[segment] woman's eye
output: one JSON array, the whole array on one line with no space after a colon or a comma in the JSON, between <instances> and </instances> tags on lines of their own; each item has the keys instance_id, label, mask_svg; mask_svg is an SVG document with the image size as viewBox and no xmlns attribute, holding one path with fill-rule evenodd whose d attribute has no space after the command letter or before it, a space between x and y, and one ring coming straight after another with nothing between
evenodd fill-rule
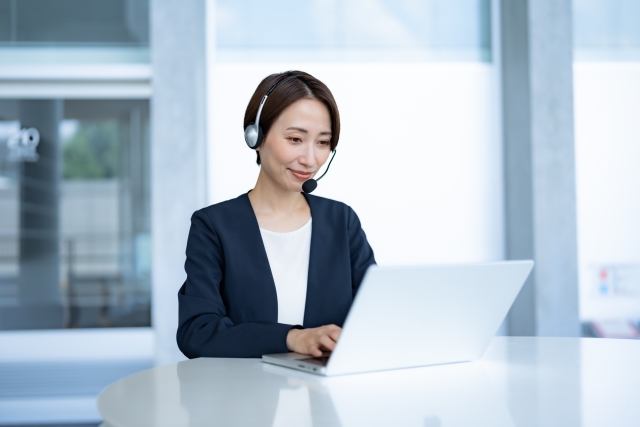
<instances>
[{"instance_id":1,"label":"woman's eye","mask_svg":"<svg viewBox=\"0 0 640 427\"><path fill-rule=\"evenodd\" d=\"M292 142L297 143L303 141L300 138L296 137L292 137L290 138L289 138Z\"/></svg>"},{"instance_id":2,"label":"woman's eye","mask_svg":"<svg viewBox=\"0 0 640 427\"><path fill-rule=\"evenodd\" d=\"M319 141L321 145L329 145L330 143L330 141L326 141L326 140L324 141Z\"/></svg>"}]
</instances>

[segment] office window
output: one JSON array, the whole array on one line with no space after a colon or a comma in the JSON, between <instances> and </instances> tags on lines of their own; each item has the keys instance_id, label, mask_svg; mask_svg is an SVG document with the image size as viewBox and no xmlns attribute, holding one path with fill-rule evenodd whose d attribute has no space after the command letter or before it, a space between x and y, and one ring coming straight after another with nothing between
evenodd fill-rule
<instances>
[{"instance_id":1,"label":"office window","mask_svg":"<svg viewBox=\"0 0 640 427\"><path fill-rule=\"evenodd\" d=\"M148 101L122 100L25 100L0 100L0 330L142 326L150 326L150 241Z\"/></svg>"},{"instance_id":2,"label":"office window","mask_svg":"<svg viewBox=\"0 0 640 427\"><path fill-rule=\"evenodd\" d=\"M640 129L637 122L640 115L640 4L637 0L574 0L574 41L575 45L574 90L576 173L580 314L586 335L619 338L640 338L640 229L638 220L640 213Z\"/></svg>"},{"instance_id":3,"label":"office window","mask_svg":"<svg viewBox=\"0 0 640 427\"><path fill-rule=\"evenodd\" d=\"M220 202L247 191L254 185L259 169L255 164L255 155L242 140L242 122L246 105L259 82L268 74L295 69L304 70L327 84L335 97L341 114L341 136L335 161L314 194L342 201L355 208L380 264L388 265L488 261L503 257L501 157L495 66L491 59L490 1L454 0L289 1L275 2L216 0L216 43L210 75L209 121L211 128L208 171L210 202Z\"/></svg>"},{"instance_id":4,"label":"office window","mask_svg":"<svg viewBox=\"0 0 640 427\"><path fill-rule=\"evenodd\" d=\"M0 63L16 65L89 64L146 64L150 63L149 46L149 0L0 0Z\"/></svg>"},{"instance_id":5,"label":"office window","mask_svg":"<svg viewBox=\"0 0 640 427\"><path fill-rule=\"evenodd\" d=\"M636 0L574 0L573 4L574 18L574 42L576 59L583 60L609 60L640 61L640 2Z\"/></svg>"},{"instance_id":6,"label":"office window","mask_svg":"<svg viewBox=\"0 0 640 427\"><path fill-rule=\"evenodd\" d=\"M490 0L359 0L329 1L316 0L267 2L256 0L217 0L216 5L216 27L217 61L227 62L300 60L305 61L381 61L470 60L489 61L491 56Z\"/></svg>"},{"instance_id":7,"label":"office window","mask_svg":"<svg viewBox=\"0 0 640 427\"><path fill-rule=\"evenodd\" d=\"M107 44L148 46L149 42L149 6L147 0L54 0L0 0L0 46L37 45L103 45Z\"/></svg>"}]
</instances>

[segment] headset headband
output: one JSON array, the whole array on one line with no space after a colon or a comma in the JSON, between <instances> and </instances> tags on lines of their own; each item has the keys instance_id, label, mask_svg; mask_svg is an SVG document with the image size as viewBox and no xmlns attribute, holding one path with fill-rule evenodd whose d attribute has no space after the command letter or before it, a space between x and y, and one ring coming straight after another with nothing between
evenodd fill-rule
<instances>
[{"instance_id":1,"label":"headset headband","mask_svg":"<svg viewBox=\"0 0 640 427\"><path fill-rule=\"evenodd\" d=\"M259 128L259 121L262 111L264 105L268 97L279 84L289 79L296 77L295 75L289 75L277 81L274 85L271 86L271 87L263 97L261 101L257 112L256 117L255 123L256 129Z\"/></svg>"}]
</instances>

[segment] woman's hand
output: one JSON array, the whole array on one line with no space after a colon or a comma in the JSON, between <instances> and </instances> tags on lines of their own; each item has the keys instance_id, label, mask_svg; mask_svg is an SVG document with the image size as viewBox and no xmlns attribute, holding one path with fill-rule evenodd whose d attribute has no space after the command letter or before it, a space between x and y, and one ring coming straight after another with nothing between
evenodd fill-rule
<instances>
[{"instance_id":1,"label":"woman's hand","mask_svg":"<svg viewBox=\"0 0 640 427\"><path fill-rule=\"evenodd\" d=\"M286 343L289 350L297 353L309 355L316 357L321 357L324 351L333 351L341 333L341 328L335 325L327 325L321 327L306 329L291 329L287 334Z\"/></svg>"}]
</instances>

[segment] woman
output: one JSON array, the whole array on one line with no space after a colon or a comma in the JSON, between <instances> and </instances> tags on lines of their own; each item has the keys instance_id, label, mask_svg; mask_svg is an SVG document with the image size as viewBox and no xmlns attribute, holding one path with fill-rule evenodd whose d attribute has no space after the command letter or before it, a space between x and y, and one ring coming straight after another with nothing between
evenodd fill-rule
<instances>
[{"instance_id":1,"label":"woman","mask_svg":"<svg viewBox=\"0 0 640 427\"><path fill-rule=\"evenodd\" d=\"M293 71L268 76L258 86L247 107L244 120L246 142L257 151L257 162L261 169L254 189L236 198L201 209L193 214L187 246L185 267L187 280L178 293L179 309L178 346L187 357L258 357L262 355L292 351L317 357L334 349L352 301L368 267L376 262L356 213L344 203L301 193L303 183L316 175L338 143L340 128L339 113L333 96L324 84L307 73Z\"/></svg>"}]
</instances>

